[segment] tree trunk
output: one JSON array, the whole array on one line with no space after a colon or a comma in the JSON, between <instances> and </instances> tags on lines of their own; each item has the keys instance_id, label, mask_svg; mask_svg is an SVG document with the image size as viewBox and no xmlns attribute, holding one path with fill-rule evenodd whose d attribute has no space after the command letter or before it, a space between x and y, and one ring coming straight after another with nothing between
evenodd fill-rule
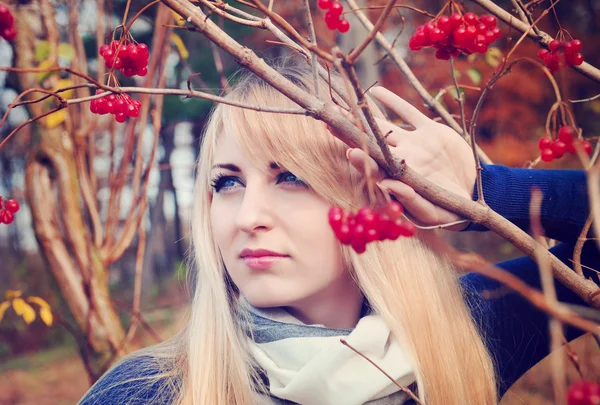
<instances>
[{"instance_id":1,"label":"tree trunk","mask_svg":"<svg viewBox=\"0 0 600 405\"><path fill-rule=\"evenodd\" d=\"M32 124L33 144L26 163L26 197L32 214L35 234L41 253L46 261L76 322L76 328L85 342L83 359L93 382L98 378L121 352L125 334L122 325L110 299L106 266L102 262L83 218L83 204L78 186L79 182L75 160L76 148L86 147L87 138L75 140L73 125L69 126L67 120L53 129L42 128L40 120ZM15 19L18 23L18 35L14 43L15 67L30 68L38 65L33 55L38 39L46 39L48 29L44 25L39 12L41 4L30 4L25 7L15 7ZM17 75L21 91L41 87L34 73L22 74ZM32 103L27 106L31 116L38 116L46 109L42 103ZM33 93L28 95L27 99L32 100L41 95ZM46 20L46 24L55 24L55 22Z\"/></svg>"}]
</instances>

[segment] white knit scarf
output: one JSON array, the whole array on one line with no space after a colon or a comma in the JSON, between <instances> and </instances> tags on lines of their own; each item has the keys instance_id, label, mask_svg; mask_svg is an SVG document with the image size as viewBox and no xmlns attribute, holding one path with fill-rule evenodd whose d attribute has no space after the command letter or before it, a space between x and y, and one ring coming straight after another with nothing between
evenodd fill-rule
<instances>
[{"instance_id":1,"label":"white knit scarf","mask_svg":"<svg viewBox=\"0 0 600 405\"><path fill-rule=\"evenodd\" d=\"M387 403L387 401L375 401L400 391L399 387L365 359L340 342L340 338L344 338L349 344L372 360L403 386L411 385L415 380L413 363L398 341L392 337L390 330L379 315L367 315L362 317L354 329L328 329L321 325L306 325L281 308L258 309L250 306L254 324L252 332L255 338L249 340L252 354L267 375L271 396L300 404L317 405L360 405L370 401L374 403ZM404 402L399 393L393 396L395 404Z\"/></svg>"}]
</instances>

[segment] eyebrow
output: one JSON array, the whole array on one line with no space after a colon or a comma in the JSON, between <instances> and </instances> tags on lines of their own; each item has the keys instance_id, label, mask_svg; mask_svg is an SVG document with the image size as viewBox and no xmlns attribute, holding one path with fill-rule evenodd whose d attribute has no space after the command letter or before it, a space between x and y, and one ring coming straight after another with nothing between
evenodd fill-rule
<instances>
[{"instance_id":1,"label":"eyebrow","mask_svg":"<svg viewBox=\"0 0 600 405\"><path fill-rule=\"evenodd\" d=\"M229 163L224 163L222 164L216 164L212 166L212 169L220 168L223 169L238 173L242 170L237 166L233 164ZM273 162L271 162L268 167L272 170L276 170L280 169L280 167L277 163Z\"/></svg>"}]
</instances>

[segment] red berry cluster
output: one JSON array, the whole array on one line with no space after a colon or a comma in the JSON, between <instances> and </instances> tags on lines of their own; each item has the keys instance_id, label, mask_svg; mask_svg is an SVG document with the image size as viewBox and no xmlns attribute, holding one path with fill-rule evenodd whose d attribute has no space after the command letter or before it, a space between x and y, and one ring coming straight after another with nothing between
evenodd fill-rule
<instances>
[{"instance_id":1,"label":"red berry cluster","mask_svg":"<svg viewBox=\"0 0 600 405\"><path fill-rule=\"evenodd\" d=\"M477 53L483 54L487 51L490 44L501 37L502 32L498 26L496 17L489 15L478 16L473 13L469 12L462 15L456 12L450 16L443 15L436 20L420 26L409 40L409 46L411 50L416 51L426 47L433 47L437 49L435 55L437 59L444 60L459 56L461 52L466 55Z\"/></svg>"},{"instance_id":2,"label":"red berry cluster","mask_svg":"<svg viewBox=\"0 0 600 405\"><path fill-rule=\"evenodd\" d=\"M11 42L15 38L17 33L16 28L14 24L14 17L6 5L0 4L0 36L6 40Z\"/></svg>"},{"instance_id":3,"label":"red berry cluster","mask_svg":"<svg viewBox=\"0 0 600 405\"><path fill-rule=\"evenodd\" d=\"M132 99L126 92L119 95L111 94L98 99L92 100L90 104L90 111L95 114L101 115L108 114L113 114L116 121L122 123L126 120L127 117L138 117L141 104L139 101ZM98 90L96 94L103 92Z\"/></svg>"},{"instance_id":4,"label":"red berry cluster","mask_svg":"<svg viewBox=\"0 0 600 405\"><path fill-rule=\"evenodd\" d=\"M539 140L538 145L542 161L549 162L555 159L560 159L567 152L574 154L576 154L575 143L580 142L585 151L590 156L592 152L592 146L587 140L579 140L576 138L577 134L574 128L570 126L562 126L558 132L558 139L554 140L548 137L544 137Z\"/></svg>"},{"instance_id":5,"label":"red berry cluster","mask_svg":"<svg viewBox=\"0 0 600 405\"><path fill-rule=\"evenodd\" d=\"M110 45L102 45L99 50L99 54L104 58L106 67L120 70L125 76L130 77L135 75L144 76L148 73L147 67L149 56L148 45L141 43L137 45L133 43L123 43L119 50L119 41L113 40Z\"/></svg>"},{"instance_id":6,"label":"red berry cluster","mask_svg":"<svg viewBox=\"0 0 600 405\"><path fill-rule=\"evenodd\" d=\"M5 200L0 196L0 224L4 223L5 224L9 224L13 222L14 218L14 214L20 209L20 205L16 200L12 199Z\"/></svg>"},{"instance_id":7,"label":"red berry cluster","mask_svg":"<svg viewBox=\"0 0 600 405\"><path fill-rule=\"evenodd\" d=\"M567 401L568 405L596 405L600 404L600 383L591 381L580 380L572 384L569 388L567 396Z\"/></svg>"},{"instance_id":8,"label":"red berry cluster","mask_svg":"<svg viewBox=\"0 0 600 405\"><path fill-rule=\"evenodd\" d=\"M583 57L581 53L579 53L582 47L582 42L576 39L571 41L560 41L555 39L548 43L548 49L542 49L538 51L538 56L545 64L552 74L566 66L577 66L583 64Z\"/></svg>"},{"instance_id":9,"label":"red berry cluster","mask_svg":"<svg viewBox=\"0 0 600 405\"><path fill-rule=\"evenodd\" d=\"M349 22L345 19L340 17L343 11L343 5L339 1L333 0L318 0L318 7L323 10L328 10L325 14L325 22L327 26L330 30L337 30L341 33L345 33L349 30L350 26Z\"/></svg>"},{"instance_id":10,"label":"red berry cluster","mask_svg":"<svg viewBox=\"0 0 600 405\"><path fill-rule=\"evenodd\" d=\"M376 211L369 207L363 207L355 214L350 212L346 213L341 207L332 207L329 212L329 222L336 236L341 243L345 245L350 245L359 254L365 252L367 244L374 241L395 240L400 236L404 236L409 237L415 235L415 226L411 222L403 221L400 217L403 212L402 206L398 203L394 201L389 201L381 209Z\"/></svg>"}]
</instances>

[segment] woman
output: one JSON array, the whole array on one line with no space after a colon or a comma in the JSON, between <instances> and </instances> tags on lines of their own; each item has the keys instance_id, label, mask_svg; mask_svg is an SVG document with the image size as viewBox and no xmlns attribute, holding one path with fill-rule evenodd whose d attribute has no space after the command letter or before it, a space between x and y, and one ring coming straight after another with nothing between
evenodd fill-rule
<instances>
[{"instance_id":1,"label":"woman","mask_svg":"<svg viewBox=\"0 0 600 405\"><path fill-rule=\"evenodd\" d=\"M341 337L384 369L402 386L406 386L427 404L493 404L513 381L547 353L546 319L513 294L488 302L478 293L497 285L475 274L460 279L448 260L435 254L415 238L373 243L360 255L338 243L326 219L331 205L354 210L368 204L367 193L362 190L364 153L349 148L330 134L323 123L308 117L256 112L220 104L214 109L203 137L196 182L192 225L194 294L188 326L170 341L136 352L120 362L92 387L80 403L235 404L404 404L413 399L363 358L340 342ZM411 133L380 120L392 149L420 173L453 192L470 197L475 181L474 161L469 147L453 130L432 121L384 88L373 89L371 94L417 128ZM528 189L512 197L517 206L507 205L501 187L520 187L502 180L511 175L514 182L532 181L532 172L551 185L553 179L538 171L521 172L490 165L484 176L484 191L490 205L516 223L526 225ZM453 222L458 217L422 199L410 187L374 172L382 187L390 190L414 219L424 224ZM249 73L239 80L227 98L251 104L290 107L295 104ZM282 74L308 91L313 91L310 67L295 64L277 67ZM534 285L538 282L536 264L525 258L503 265ZM562 173L584 192L578 208L588 210L580 172ZM576 234L580 214L574 213L563 235ZM584 260L597 260L597 251L584 252ZM554 211L545 204L543 213L554 222ZM544 348L518 344L538 339ZM558 290L572 302L579 302L566 289ZM561 252L567 255L572 246L564 245Z\"/></svg>"}]
</instances>

